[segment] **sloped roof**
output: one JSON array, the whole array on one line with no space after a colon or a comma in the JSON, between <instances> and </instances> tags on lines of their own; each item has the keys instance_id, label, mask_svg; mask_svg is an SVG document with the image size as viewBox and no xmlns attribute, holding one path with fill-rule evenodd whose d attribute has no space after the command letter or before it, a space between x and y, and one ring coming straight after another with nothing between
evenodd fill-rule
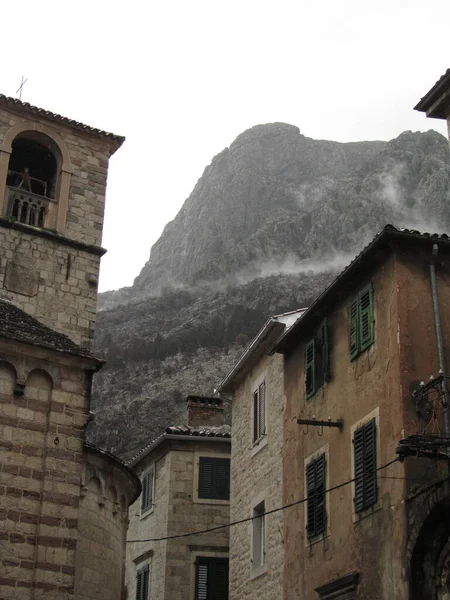
<instances>
[{"instance_id":1,"label":"sloped roof","mask_svg":"<svg viewBox=\"0 0 450 600\"><path fill-rule=\"evenodd\" d=\"M43 117L51 121L65 125L73 129L104 138L108 138L116 143L116 147L119 148L125 140L125 137L121 136L98 129L41 108L35 106L17 99L0 94L0 105L4 105L20 109L20 111L29 113L33 115Z\"/></svg>"},{"instance_id":2,"label":"sloped roof","mask_svg":"<svg viewBox=\"0 0 450 600\"><path fill-rule=\"evenodd\" d=\"M173 439L177 436L183 436L191 437L194 442L197 438L206 439L214 439L227 440L231 439L231 428L229 425L213 426L197 426L180 425L167 427L165 432L145 446L125 463L129 466L134 466L165 440L169 439Z\"/></svg>"},{"instance_id":3,"label":"sloped roof","mask_svg":"<svg viewBox=\"0 0 450 600\"><path fill-rule=\"evenodd\" d=\"M334 280L311 305L297 322L280 337L273 347L273 351L282 353L286 352L294 345L297 334L303 327L311 326L311 320L320 313L326 311L328 305L333 302L334 294L349 280L358 273L365 272L370 261L376 261L382 248L390 251L392 241L399 241L419 246L427 246L431 249L433 245L438 242L450 249L450 238L448 234L422 233L416 230L411 230L388 224L372 240Z\"/></svg>"},{"instance_id":4,"label":"sloped roof","mask_svg":"<svg viewBox=\"0 0 450 600\"><path fill-rule=\"evenodd\" d=\"M259 359L273 344L273 337L271 334L276 332L279 338L283 332L293 326L303 315L307 311L306 307L280 314L269 318L255 337L225 377L221 381L215 390L216 393L227 392L232 384L238 377L241 378Z\"/></svg>"},{"instance_id":5,"label":"sloped roof","mask_svg":"<svg viewBox=\"0 0 450 600\"><path fill-rule=\"evenodd\" d=\"M434 118L446 118L448 109L450 104L450 69L447 69L446 71L434 85L417 104L414 109L422 112L426 112L427 116Z\"/></svg>"},{"instance_id":6,"label":"sloped roof","mask_svg":"<svg viewBox=\"0 0 450 600\"><path fill-rule=\"evenodd\" d=\"M43 324L20 309L7 300L0 299L0 337L32 345L82 357L92 359L100 364L104 362L93 354L87 349L82 347L75 343L67 336L55 331Z\"/></svg>"}]
</instances>

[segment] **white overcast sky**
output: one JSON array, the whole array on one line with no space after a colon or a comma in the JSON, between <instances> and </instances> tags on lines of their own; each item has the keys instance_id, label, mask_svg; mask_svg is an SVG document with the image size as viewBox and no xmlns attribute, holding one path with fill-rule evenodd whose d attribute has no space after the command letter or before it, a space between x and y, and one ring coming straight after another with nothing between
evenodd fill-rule
<instances>
[{"instance_id":1,"label":"white overcast sky","mask_svg":"<svg viewBox=\"0 0 450 600\"><path fill-rule=\"evenodd\" d=\"M446 131L443 121L431 120L411 109L450 65L450 0L340 0L141 0L22 1L1 3L1 40L6 60L0 67L0 92L14 97L23 74L27 79L22 100L126 137L126 142L110 161L103 245L109 250L102 260L100 291L131 285L167 222L173 219L212 157L230 144L239 133L256 124L277 121L295 124L306 136L341 141L390 139L409 129Z\"/></svg>"}]
</instances>

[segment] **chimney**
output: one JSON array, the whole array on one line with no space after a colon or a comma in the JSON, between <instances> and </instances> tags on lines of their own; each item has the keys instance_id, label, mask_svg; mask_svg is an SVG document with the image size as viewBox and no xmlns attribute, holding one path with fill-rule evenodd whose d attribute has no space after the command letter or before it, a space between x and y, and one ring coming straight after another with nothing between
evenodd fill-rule
<instances>
[{"instance_id":1,"label":"chimney","mask_svg":"<svg viewBox=\"0 0 450 600\"><path fill-rule=\"evenodd\" d=\"M192 427L205 426L219 426L223 425L224 417L224 411L223 402L220 398L214 397L192 396L188 396L186 400L187 404L187 424Z\"/></svg>"}]
</instances>

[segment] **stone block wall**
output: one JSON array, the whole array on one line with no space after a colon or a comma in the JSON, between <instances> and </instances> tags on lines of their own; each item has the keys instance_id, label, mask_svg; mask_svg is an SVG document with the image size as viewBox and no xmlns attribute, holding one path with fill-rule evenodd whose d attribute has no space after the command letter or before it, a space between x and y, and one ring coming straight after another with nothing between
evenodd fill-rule
<instances>
[{"instance_id":1,"label":"stone block wall","mask_svg":"<svg viewBox=\"0 0 450 600\"><path fill-rule=\"evenodd\" d=\"M3 138L12 127L24 122L30 123L30 131L36 123L39 132L44 127L48 128L63 140L66 147L72 172L70 180L69 197L66 225L64 235L72 239L92 245L101 245L105 194L108 164L109 158L117 146L112 140L90 134L63 124L54 122L36 115L30 115L17 109L2 107L0 111L0 149L3 142Z\"/></svg>"},{"instance_id":2,"label":"stone block wall","mask_svg":"<svg viewBox=\"0 0 450 600\"><path fill-rule=\"evenodd\" d=\"M0 522L0 553L2 564L2 576L0 580L0 597L5 600L40 599L57 600L73 597L74 570L79 514L79 498L83 443L83 430L87 417L85 413L85 373L61 358L58 365L48 363L49 354L39 350L34 357L25 358L17 345L17 354L12 353L13 345L9 343L7 356L4 347L0 347L0 439L1 451ZM18 385L18 379L27 381L23 390Z\"/></svg>"},{"instance_id":3,"label":"stone block wall","mask_svg":"<svg viewBox=\"0 0 450 600\"><path fill-rule=\"evenodd\" d=\"M128 539L139 539L165 537L204 529L229 523L229 504L195 502L195 466L196 456L210 454L224 456L229 456L230 444L225 442L200 442L193 440L166 442L141 461L136 469L140 476L149 469L154 468L155 477L153 501L155 505L152 511L145 515L140 515L140 498L130 509L130 523ZM136 572L143 564L148 563L150 567L150 597L154 600L193 600L193 595L195 580L195 560L197 553L210 556L220 555L228 556L228 527L212 533L164 541L128 544L126 577L127 581L127 599L134 600L136 591Z\"/></svg>"},{"instance_id":4,"label":"stone block wall","mask_svg":"<svg viewBox=\"0 0 450 600\"><path fill-rule=\"evenodd\" d=\"M43 238L35 228L28 233L21 224L11 228L10 223L2 225L0 221L0 246L2 250L0 257L0 297L9 300L15 305L54 330L67 335L76 343L89 347L92 343L96 313L97 289L100 256L83 247L77 247L60 243L59 236L51 234Z\"/></svg>"},{"instance_id":5,"label":"stone block wall","mask_svg":"<svg viewBox=\"0 0 450 600\"><path fill-rule=\"evenodd\" d=\"M236 387L233 395L232 410L232 426L233 434L231 462L231 509L230 520L234 521L251 517L255 499L264 500L266 512L283 505L282 474L282 455L284 412L285 402L283 387L283 357L275 355L263 357L259 362ZM265 568L256 571L252 564L252 522L230 528L230 600L270 600L283 597L283 570L284 564L283 527L283 511L269 515L265 518L266 534L266 545ZM252 445L253 393L261 381L265 381L266 415L266 435L257 447Z\"/></svg>"}]
</instances>

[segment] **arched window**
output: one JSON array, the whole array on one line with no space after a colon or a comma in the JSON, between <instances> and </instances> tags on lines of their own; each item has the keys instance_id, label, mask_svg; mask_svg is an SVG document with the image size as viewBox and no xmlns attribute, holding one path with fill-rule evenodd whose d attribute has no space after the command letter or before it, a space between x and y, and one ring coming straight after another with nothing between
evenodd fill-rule
<instances>
[{"instance_id":1,"label":"arched window","mask_svg":"<svg viewBox=\"0 0 450 600\"><path fill-rule=\"evenodd\" d=\"M21 133L13 140L6 181L8 201L7 206L8 216L21 222L41 228L46 225L46 218L51 209L51 203L55 201L58 183L58 175L61 156L59 149L52 139L44 134L33 131L26 131Z\"/></svg>"},{"instance_id":2,"label":"arched window","mask_svg":"<svg viewBox=\"0 0 450 600\"><path fill-rule=\"evenodd\" d=\"M65 231L71 175L73 170L69 153L66 144L58 133L46 125L31 121L24 121L14 125L5 133L0 149L0 215L32 226L56 230L59 234Z\"/></svg>"}]
</instances>

